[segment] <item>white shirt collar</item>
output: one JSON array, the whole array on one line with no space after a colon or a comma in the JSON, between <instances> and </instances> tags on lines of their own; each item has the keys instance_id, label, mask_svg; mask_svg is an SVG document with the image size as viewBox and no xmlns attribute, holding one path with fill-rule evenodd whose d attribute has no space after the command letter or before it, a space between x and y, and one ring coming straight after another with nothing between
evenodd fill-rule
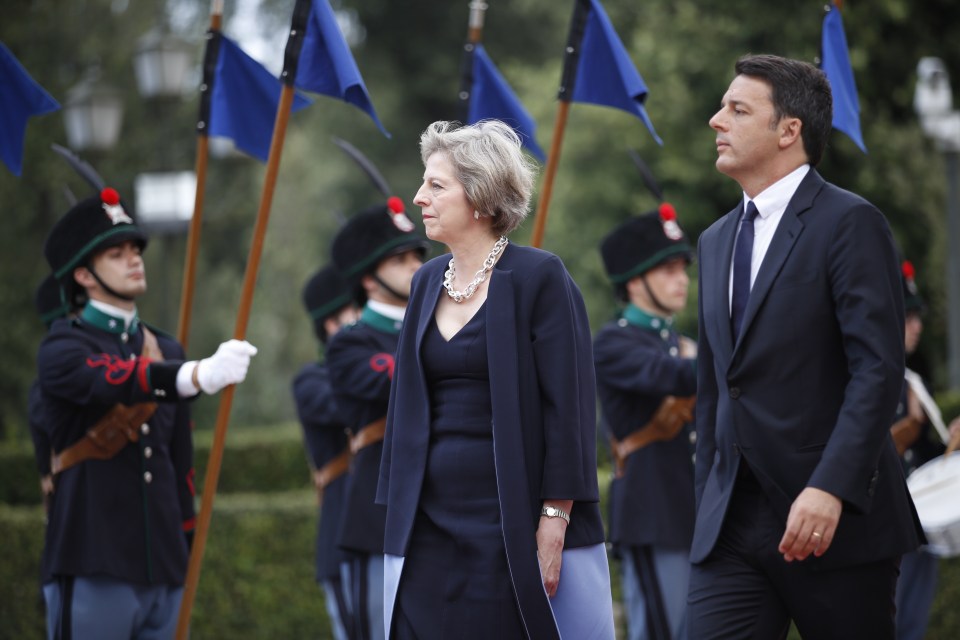
<instances>
[{"instance_id":1,"label":"white shirt collar","mask_svg":"<svg viewBox=\"0 0 960 640\"><path fill-rule=\"evenodd\" d=\"M98 300L91 299L86 303L108 315L123 319L125 330L129 329L132 321L137 317L137 313L136 308L130 311L109 304Z\"/></svg>"},{"instance_id":2,"label":"white shirt collar","mask_svg":"<svg viewBox=\"0 0 960 640\"><path fill-rule=\"evenodd\" d=\"M753 201L762 219L766 219L775 212L780 213L784 211L803 179L811 169L810 165L805 163L768 187L754 198ZM750 202L750 198L744 192L744 207Z\"/></svg>"},{"instance_id":3,"label":"white shirt collar","mask_svg":"<svg viewBox=\"0 0 960 640\"><path fill-rule=\"evenodd\" d=\"M400 307L373 300L368 300L366 304L372 310L386 317L396 321L401 321L404 319L405 311L405 307Z\"/></svg>"}]
</instances>

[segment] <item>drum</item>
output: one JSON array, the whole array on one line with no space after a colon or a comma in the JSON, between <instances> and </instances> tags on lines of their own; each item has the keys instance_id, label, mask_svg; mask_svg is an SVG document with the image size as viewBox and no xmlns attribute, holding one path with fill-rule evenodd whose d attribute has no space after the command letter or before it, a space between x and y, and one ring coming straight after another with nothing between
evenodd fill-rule
<instances>
[{"instance_id":1,"label":"drum","mask_svg":"<svg viewBox=\"0 0 960 640\"><path fill-rule=\"evenodd\" d=\"M938 556L949 557L960 555L960 451L956 451L946 456L940 456L926 463L909 476L907 483L917 510L921 523L928 540L928 551Z\"/></svg>"}]
</instances>

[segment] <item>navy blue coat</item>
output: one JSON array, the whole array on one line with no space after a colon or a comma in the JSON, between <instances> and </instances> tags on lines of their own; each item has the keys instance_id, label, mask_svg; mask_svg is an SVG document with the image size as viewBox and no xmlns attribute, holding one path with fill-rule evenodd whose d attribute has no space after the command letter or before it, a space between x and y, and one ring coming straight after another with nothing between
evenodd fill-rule
<instances>
[{"instance_id":1,"label":"navy blue coat","mask_svg":"<svg viewBox=\"0 0 960 640\"><path fill-rule=\"evenodd\" d=\"M320 363L311 363L304 366L293 381L293 394L299 419L303 429L308 456L313 469L319 469L339 455L348 445L345 427L335 403L327 367ZM320 510L316 546L316 578L318 582L339 577L339 564L345 560L345 555L337 545L337 535L346 494L347 474L343 474L324 488Z\"/></svg>"},{"instance_id":2,"label":"navy blue coat","mask_svg":"<svg viewBox=\"0 0 960 640\"><path fill-rule=\"evenodd\" d=\"M59 575L105 575L136 584L184 584L188 550L186 533L194 528L193 451L188 402L180 401L176 389L176 374L185 356L177 341L155 331L165 361L161 363L139 357L143 344L143 332L137 328L124 342L122 328L98 326L86 312L79 319L55 321L38 354L39 381L44 395L45 424L53 450L59 453L85 436L86 431L117 403L131 404L154 401L160 403L156 412L142 427L139 442L129 444L110 460L88 460L59 473L51 503L42 568L45 581Z\"/></svg>"},{"instance_id":3,"label":"navy blue coat","mask_svg":"<svg viewBox=\"0 0 960 640\"><path fill-rule=\"evenodd\" d=\"M890 559L917 547L923 536L889 432L904 380L904 311L897 255L889 228L880 211L860 197L827 183L811 168L787 206L759 270L747 305L739 338L734 345L730 325L729 281L732 252L742 204L707 229L699 238L699 323L696 488L698 510L691 559L701 563L713 549L731 496L741 456L748 462L776 512L786 521L791 504L805 487L816 487L842 499L843 510L832 546L822 557L804 561L826 569Z\"/></svg>"},{"instance_id":4,"label":"navy blue coat","mask_svg":"<svg viewBox=\"0 0 960 640\"><path fill-rule=\"evenodd\" d=\"M695 360L679 358L678 334L659 319L660 327L643 327L628 323L625 317L604 326L595 336L594 349L598 394L604 419L616 439L622 440L645 425L667 395L682 397L694 395L696 390ZM691 423L669 441L652 443L627 457L623 475L611 497L614 501L610 509L617 515L611 519L610 540L619 545L655 545L688 549L692 539L694 519L693 448L691 441L694 427Z\"/></svg>"},{"instance_id":5,"label":"navy blue coat","mask_svg":"<svg viewBox=\"0 0 960 640\"><path fill-rule=\"evenodd\" d=\"M39 381L35 380L31 385L28 395L28 422L38 471L41 477L50 474L51 460L51 455L49 437L44 425L44 402L40 388Z\"/></svg>"},{"instance_id":6,"label":"navy blue coat","mask_svg":"<svg viewBox=\"0 0 960 640\"><path fill-rule=\"evenodd\" d=\"M366 308L360 321L342 329L331 338L326 351L327 362L335 401L345 425L355 434L366 425L386 416L399 329L386 319ZM378 442L359 451L352 461L346 489L347 496L338 536L339 545L348 550L369 554L383 554L385 508L374 502L378 480L383 443ZM375 325L370 322L371 318L387 321Z\"/></svg>"},{"instance_id":7,"label":"navy blue coat","mask_svg":"<svg viewBox=\"0 0 960 640\"><path fill-rule=\"evenodd\" d=\"M603 543L596 461L596 417L595 386L590 330L581 294L559 259L546 252L510 244L491 272L486 307L488 352L493 419L494 456L501 507L501 521L513 585L524 621L534 637L551 638L556 629L537 563L536 533L543 499L574 499L565 550ZM432 322L449 254L430 260L415 275L397 356L397 371L390 399L390 406L377 501L387 507L385 553L395 556L405 556L417 509L430 437L430 404L419 350L428 325Z\"/></svg>"}]
</instances>

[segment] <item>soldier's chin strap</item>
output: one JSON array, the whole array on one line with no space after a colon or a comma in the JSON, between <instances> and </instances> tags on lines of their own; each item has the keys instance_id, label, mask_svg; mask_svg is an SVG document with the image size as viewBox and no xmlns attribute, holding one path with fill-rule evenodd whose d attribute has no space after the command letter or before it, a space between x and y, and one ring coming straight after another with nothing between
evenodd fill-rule
<instances>
[{"instance_id":1,"label":"soldier's chin strap","mask_svg":"<svg viewBox=\"0 0 960 640\"><path fill-rule=\"evenodd\" d=\"M134 297L119 293L107 285L97 274L92 265L87 265L87 269L101 287L109 294L115 297L130 302L136 301Z\"/></svg>"},{"instance_id":2,"label":"soldier's chin strap","mask_svg":"<svg viewBox=\"0 0 960 640\"><path fill-rule=\"evenodd\" d=\"M656 308L662 312L664 316L668 317L673 315L673 312L665 307L659 300L648 285L646 278L646 274L644 274L640 277L647 294L651 302Z\"/></svg>"},{"instance_id":3,"label":"soldier's chin strap","mask_svg":"<svg viewBox=\"0 0 960 640\"><path fill-rule=\"evenodd\" d=\"M405 295L398 292L390 286L384 282L381 278L375 274L371 274L371 275L375 281L389 293L398 299L404 301L409 301L409 295Z\"/></svg>"}]
</instances>

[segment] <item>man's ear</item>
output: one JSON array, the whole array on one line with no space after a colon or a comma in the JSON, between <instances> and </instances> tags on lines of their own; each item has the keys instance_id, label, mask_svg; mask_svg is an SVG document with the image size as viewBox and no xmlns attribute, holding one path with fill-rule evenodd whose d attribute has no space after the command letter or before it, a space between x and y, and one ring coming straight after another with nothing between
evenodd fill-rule
<instances>
[{"instance_id":1,"label":"man's ear","mask_svg":"<svg viewBox=\"0 0 960 640\"><path fill-rule=\"evenodd\" d=\"M379 284L376 280L373 275L369 274L362 276L361 283L364 290L368 295L373 292L377 290Z\"/></svg>"},{"instance_id":2,"label":"man's ear","mask_svg":"<svg viewBox=\"0 0 960 640\"><path fill-rule=\"evenodd\" d=\"M794 144L798 143L802 144L801 135L803 122L798 118L786 117L781 120L778 126L780 133L780 148L784 149Z\"/></svg>"},{"instance_id":3,"label":"man's ear","mask_svg":"<svg viewBox=\"0 0 960 640\"><path fill-rule=\"evenodd\" d=\"M73 271L73 278L79 285L85 288L88 288L96 284L96 281L89 269L85 266L75 267Z\"/></svg>"}]
</instances>

